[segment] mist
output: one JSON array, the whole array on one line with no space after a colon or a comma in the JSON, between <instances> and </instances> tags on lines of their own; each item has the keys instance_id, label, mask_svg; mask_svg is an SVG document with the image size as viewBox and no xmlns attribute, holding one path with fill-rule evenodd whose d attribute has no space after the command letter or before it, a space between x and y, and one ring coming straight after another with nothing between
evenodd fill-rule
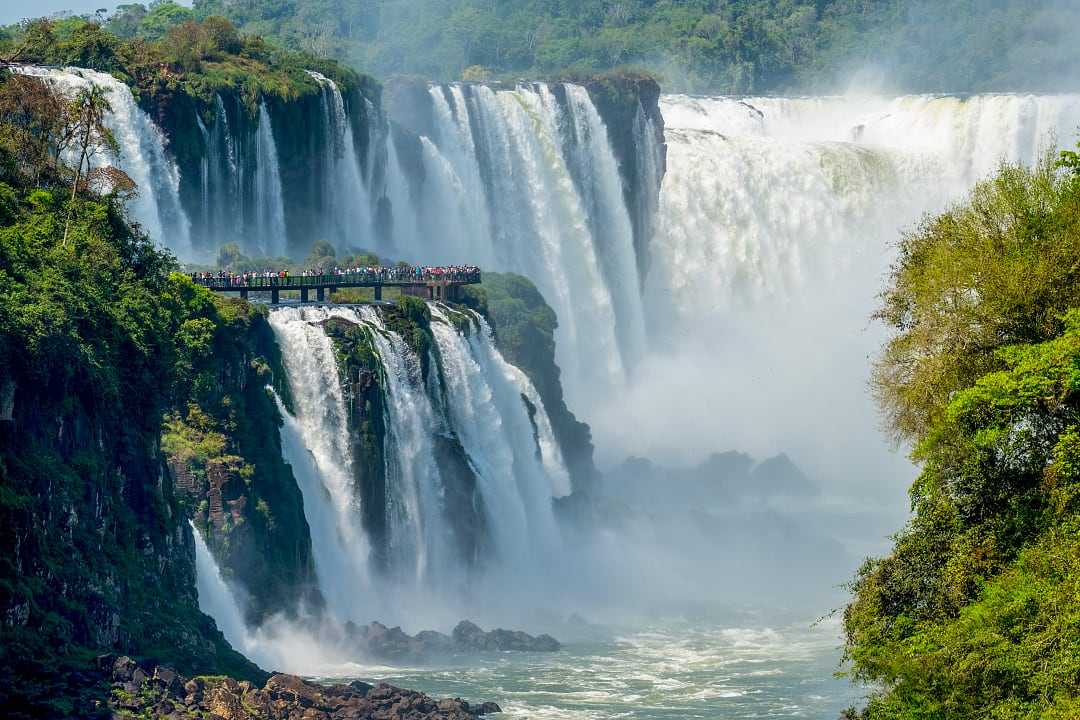
<instances>
[{"instance_id":1,"label":"mist","mask_svg":"<svg viewBox=\"0 0 1080 720\"><path fill-rule=\"evenodd\" d=\"M846 56L838 54L831 59L835 64L833 79L815 90L876 90L883 93L926 92L966 93L989 92L1063 92L1080 89L1080 49L1071 30L1080 24L1080 2L1069 0L966 2L943 3L923 0L902 4L897 11L898 27L894 30L867 33L860 48Z\"/></svg>"}]
</instances>

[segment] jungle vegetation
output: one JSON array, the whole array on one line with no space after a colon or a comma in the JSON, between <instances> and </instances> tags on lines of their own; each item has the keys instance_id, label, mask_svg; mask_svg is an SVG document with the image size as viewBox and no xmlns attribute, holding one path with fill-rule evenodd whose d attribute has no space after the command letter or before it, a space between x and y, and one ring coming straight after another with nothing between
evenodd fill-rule
<instances>
[{"instance_id":1,"label":"jungle vegetation","mask_svg":"<svg viewBox=\"0 0 1080 720\"><path fill-rule=\"evenodd\" d=\"M202 106L210 107L216 94L237 94L252 108L264 96L285 101L320 92L318 84L305 71L313 69L337 81L344 90L362 85L375 86L374 81L325 58L285 50L259 37L240 33L229 20L218 16L194 18L189 8L158 2L137 26L139 33L135 35L125 23L134 10L124 5L119 14L105 24L96 17L73 17L35 20L0 30L0 62L80 67L110 73L129 84L145 106L167 107L169 97L181 95L198 100Z\"/></svg>"},{"instance_id":2,"label":"jungle vegetation","mask_svg":"<svg viewBox=\"0 0 1080 720\"><path fill-rule=\"evenodd\" d=\"M641 66L659 75L667 91L758 93L844 89L853 77L896 90L938 92L1058 89L1064 81L1075 82L1074 68L1080 53L1069 32L1080 20L1080 8L1063 0L605 0L370 0L195 0L191 9L158 0L149 6L130 4L111 17L108 26L120 35L158 38L177 22L214 15L229 17L244 33L264 36L280 45L338 59L376 75L411 74L442 80L590 75L627 65Z\"/></svg>"},{"instance_id":3,"label":"jungle vegetation","mask_svg":"<svg viewBox=\"0 0 1080 720\"><path fill-rule=\"evenodd\" d=\"M913 519L897 536L890 555L865 562L853 584L854 599L844 612L847 657L853 677L878 688L865 710L851 718L1023 718L1048 720L1080 717L1080 433L1080 154L1047 155L1035 168L1004 164L997 176L979 184L965 202L926 222L902 241L879 316L895 333L877 364L875 385L889 431L909 446L922 471L911 489Z\"/></svg>"}]
</instances>

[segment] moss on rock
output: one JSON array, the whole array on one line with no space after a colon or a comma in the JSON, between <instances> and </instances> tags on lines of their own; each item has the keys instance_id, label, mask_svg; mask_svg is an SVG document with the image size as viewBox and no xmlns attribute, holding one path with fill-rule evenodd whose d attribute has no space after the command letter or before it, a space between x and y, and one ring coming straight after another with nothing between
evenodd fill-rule
<instances>
[{"instance_id":1,"label":"moss on rock","mask_svg":"<svg viewBox=\"0 0 1080 720\"><path fill-rule=\"evenodd\" d=\"M239 300L214 298L211 318L209 353L196 358L176 407L166 418L162 444L169 458L169 466L186 509L205 536L224 573L243 588L249 598L248 619L256 624L270 614L294 612L300 604L318 608L322 601L317 586L308 525L304 514L303 501L290 466L283 461L280 437L281 416L270 387L288 404L288 388L278 346L267 320L267 308Z\"/></svg>"}]
</instances>

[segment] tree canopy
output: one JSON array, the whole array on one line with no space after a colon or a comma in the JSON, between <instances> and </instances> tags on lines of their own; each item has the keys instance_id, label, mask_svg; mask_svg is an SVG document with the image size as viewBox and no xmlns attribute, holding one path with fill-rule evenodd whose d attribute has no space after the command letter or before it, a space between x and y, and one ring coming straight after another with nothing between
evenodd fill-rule
<instances>
[{"instance_id":1,"label":"tree canopy","mask_svg":"<svg viewBox=\"0 0 1080 720\"><path fill-rule=\"evenodd\" d=\"M865 562L852 586L856 597L845 611L846 646L853 676L880 688L860 718L1075 718L1080 712L1080 479L1080 275L1080 165L1074 152L1047 158L1033 169L1006 164L994 178L978 185L966 202L930 220L903 240L879 316L896 331L878 363L875 382L890 430L913 446L913 457L923 468L911 491L914 518L897 537L891 555Z\"/></svg>"},{"instance_id":2,"label":"tree canopy","mask_svg":"<svg viewBox=\"0 0 1080 720\"><path fill-rule=\"evenodd\" d=\"M180 91L209 107L218 92L236 93L253 109L261 98L272 97L290 101L298 96L322 92L319 85L305 71L313 69L337 81L345 89L374 82L333 61L303 53L287 51L256 36L242 35L229 19L213 15L196 17L191 9L161 1L147 9L140 5L124 5L103 25L96 17L35 20L0 33L0 61L81 67L110 73L128 83L143 101Z\"/></svg>"},{"instance_id":3,"label":"tree canopy","mask_svg":"<svg viewBox=\"0 0 1080 720\"><path fill-rule=\"evenodd\" d=\"M927 91L965 91L1052 88L1071 78L1080 53L1068 30L1080 21L1080 9L1057 0L816 0L502 0L375 0L369 3L350 0L194 0L196 15L220 14L231 18L240 28L316 54L333 56L380 76L399 73L416 74L439 80L560 75L569 72L596 73L627 64L643 66L661 76L667 90L757 93L794 89L831 88L864 68L904 89Z\"/></svg>"}]
</instances>

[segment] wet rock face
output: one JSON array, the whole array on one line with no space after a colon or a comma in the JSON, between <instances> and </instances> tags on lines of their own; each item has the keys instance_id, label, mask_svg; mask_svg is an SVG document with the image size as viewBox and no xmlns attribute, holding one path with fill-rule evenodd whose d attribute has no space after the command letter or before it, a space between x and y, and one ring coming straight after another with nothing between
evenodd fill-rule
<instances>
[{"instance_id":1,"label":"wet rock face","mask_svg":"<svg viewBox=\"0 0 1080 720\"><path fill-rule=\"evenodd\" d=\"M311 682L296 676L281 674L272 675L262 689L246 681L239 682L229 677L200 677L189 679L166 667L143 668L128 657L103 656L98 659L98 667L108 675L112 689L108 707L116 717L142 717L180 719L212 717L218 720L450 720L474 720L481 715L502 712L497 704L490 702L474 705L458 698L436 700L422 693L397 688L387 684L372 685L357 681L346 684L326 685Z\"/></svg>"}]
</instances>

